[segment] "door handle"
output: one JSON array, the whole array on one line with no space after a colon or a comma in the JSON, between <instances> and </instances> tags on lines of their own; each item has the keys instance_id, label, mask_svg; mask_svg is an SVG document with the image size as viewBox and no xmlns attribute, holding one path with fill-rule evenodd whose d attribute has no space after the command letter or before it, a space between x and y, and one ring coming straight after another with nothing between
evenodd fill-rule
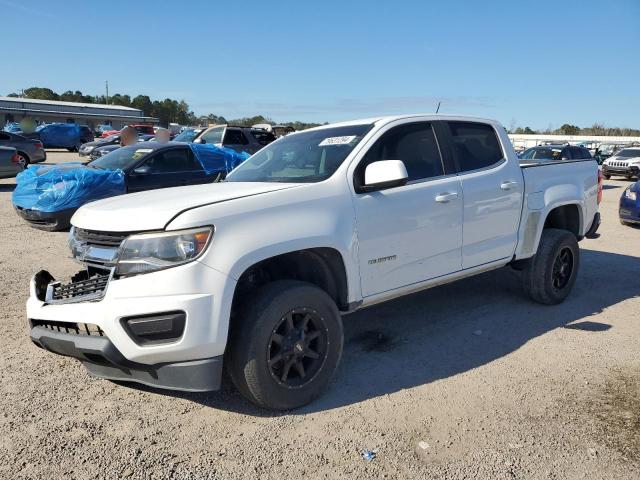
<instances>
[{"instance_id":1,"label":"door handle","mask_svg":"<svg viewBox=\"0 0 640 480\"><path fill-rule=\"evenodd\" d=\"M514 187L517 186L517 182L513 181L505 181L501 183L500 188L503 190L509 190Z\"/></svg>"},{"instance_id":2,"label":"door handle","mask_svg":"<svg viewBox=\"0 0 640 480\"><path fill-rule=\"evenodd\" d=\"M459 193L455 192L450 192L448 193L443 193L439 194L435 197L435 201L441 203L446 203L457 198Z\"/></svg>"}]
</instances>

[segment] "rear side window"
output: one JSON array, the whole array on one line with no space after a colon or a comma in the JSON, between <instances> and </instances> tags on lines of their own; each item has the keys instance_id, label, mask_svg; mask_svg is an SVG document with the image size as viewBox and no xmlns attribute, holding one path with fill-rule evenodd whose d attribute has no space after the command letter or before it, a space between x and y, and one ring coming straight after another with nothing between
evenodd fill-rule
<instances>
[{"instance_id":1,"label":"rear side window","mask_svg":"<svg viewBox=\"0 0 640 480\"><path fill-rule=\"evenodd\" d=\"M469 122L448 122L452 137L454 153L460 170L462 172L470 171L489 167L501 161L504 157L502 150L495 131L492 126L485 124Z\"/></svg>"},{"instance_id":2,"label":"rear side window","mask_svg":"<svg viewBox=\"0 0 640 480\"><path fill-rule=\"evenodd\" d=\"M249 143L242 131L233 129L227 129L224 138L223 145L246 145Z\"/></svg>"},{"instance_id":3,"label":"rear side window","mask_svg":"<svg viewBox=\"0 0 640 480\"><path fill-rule=\"evenodd\" d=\"M251 132L257 142L264 146L274 141L276 138L274 134L270 132L263 130L252 130Z\"/></svg>"},{"instance_id":4,"label":"rear side window","mask_svg":"<svg viewBox=\"0 0 640 480\"><path fill-rule=\"evenodd\" d=\"M381 136L371 148L360 163L356 171L356 183L364 184L364 173L367 165L377 161L386 160L401 160L406 167L409 181L417 180L444 175L443 165L435 135L430 123L413 123L392 128Z\"/></svg>"},{"instance_id":5,"label":"rear side window","mask_svg":"<svg viewBox=\"0 0 640 480\"><path fill-rule=\"evenodd\" d=\"M171 149L160 152L149 159L144 163L151 168L151 173L159 173L180 172L200 170L201 168L197 161L193 157L190 151L186 149Z\"/></svg>"}]
</instances>

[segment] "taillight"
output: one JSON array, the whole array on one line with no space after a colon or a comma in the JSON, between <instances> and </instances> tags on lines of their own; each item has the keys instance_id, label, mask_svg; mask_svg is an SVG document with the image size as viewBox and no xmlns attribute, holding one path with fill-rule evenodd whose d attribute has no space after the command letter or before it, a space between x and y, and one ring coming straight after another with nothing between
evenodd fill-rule
<instances>
[{"instance_id":1,"label":"taillight","mask_svg":"<svg viewBox=\"0 0 640 480\"><path fill-rule=\"evenodd\" d=\"M603 175L601 171L602 170L598 170L598 187L597 200L597 204L600 204L602 200L603 190Z\"/></svg>"},{"instance_id":2,"label":"taillight","mask_svg":"<svg viewBox=\"0 0 640 480\"><path fill-rule=\"evenodd\" d=\"M43 149L44 147L43 148L43 143L41 142L36 142L35 144L35 148L38 149Z\"/></svg>"}]
</instances>

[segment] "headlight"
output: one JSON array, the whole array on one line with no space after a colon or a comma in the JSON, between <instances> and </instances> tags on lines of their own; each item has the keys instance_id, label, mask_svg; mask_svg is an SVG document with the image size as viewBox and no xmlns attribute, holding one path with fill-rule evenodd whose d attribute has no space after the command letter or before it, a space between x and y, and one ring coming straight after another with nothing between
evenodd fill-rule
<instances>
[{"instance_id":1,"label":"headlight","mask_svg":"<svg viewBox=\"0 0 640 480\"><path fill-rule=\"evenodd\" d=\"M207 247L213 234L213 227L206 227L186 230L135 235L128 237L121 246L115 274L122 276L140 274L164 269L187 263L196 259Z\"/></svg>"},{"instance_id":2,"label":"headlight","mask_svg":"<svg viewBox=\"0 0 640 480\"><path fill-rule=\"evenodd\" d=\"M83 150L87 152L91 152L96 147L94 146L85 146L87 147L83 147Z\"/></svg>"},{"instance_id":3,"label":"headlight","mask_svg":"<svg viewBox=\"0 0 640 480\"><path fill-rule=\"evenodd\" d=\"M633 201L636 201L637 197L637 193L629 188L628 187L625 191L624 196L629 199Z\"/></svg>"}]
</instances>

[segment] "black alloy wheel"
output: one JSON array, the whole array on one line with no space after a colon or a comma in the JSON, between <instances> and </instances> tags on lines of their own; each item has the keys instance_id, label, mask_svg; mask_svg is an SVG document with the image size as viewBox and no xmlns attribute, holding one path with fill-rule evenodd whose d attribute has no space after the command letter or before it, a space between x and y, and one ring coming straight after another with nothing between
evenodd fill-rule
<instances>
[{"instance_id":1,"label":"black alloy wheel","mask_svg":"<svg viewBox=\"0 0 640 480\"><path fill-rule=\"evenodd\" d=\"M552 284L555 292L559 292L567 286L573 274L574 261L573 252L570 248L564 246L558 253L554 261L552 272Z\"/></svg>"},{"instance_id":2,"label":"black alloy wheel","mask_svg":"<svg viewBox=\"0 0 640 480\"><path fill-rule=\"evenodd\" d=\"M317 311L307 308L299 308L292 310L282 317L272 332L267 351L267 360L271 375L279 384L288 388L299 388L313 380L322 367L327 355L328 345L327 327L322 317Z\"/></svg>"}]
</instances>

